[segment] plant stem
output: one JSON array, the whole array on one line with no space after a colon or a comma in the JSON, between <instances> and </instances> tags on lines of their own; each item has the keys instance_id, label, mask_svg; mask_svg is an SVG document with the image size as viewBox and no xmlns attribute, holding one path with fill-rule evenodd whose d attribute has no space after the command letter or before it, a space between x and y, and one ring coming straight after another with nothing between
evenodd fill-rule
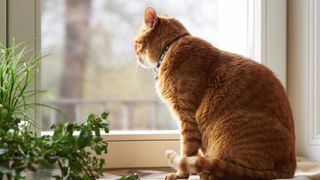
<instances>
[{"instance_id":1,"label":"plant stem","mask_svg":"<svg viewBox=\"0 0 320 180\"><path fill-rule=\"evenodd\" d=\"M7 179L10 180L12 179L12 176L9 174L7 174Z\"/></svg>"},{"instance_id":2,"label":"plant stem","mask_svg":"<svg viewBox=\"0 0 320 180\"><path fill-rule=\"evenodd\" d=\"M57 159L59 167L61 171L61 178L63 179L64 176L63 167L59 159Z\"/></svg>"},{"instance_id":3,"label":"plant stem","mask_svg":"<svg viewBox=\"0 0 320 180\"><path fill-rule=\"evenodd\" d=\"M93 174L91 169L90 166L84 167L86 166L84 166L80 163L83 169L87 174L91 176L92 179L96 179L94 174ZM84 161L83 157L79 156L80 155L75 154L76 157L80 158L83 163Z\"/></svg>"}]
</instances>

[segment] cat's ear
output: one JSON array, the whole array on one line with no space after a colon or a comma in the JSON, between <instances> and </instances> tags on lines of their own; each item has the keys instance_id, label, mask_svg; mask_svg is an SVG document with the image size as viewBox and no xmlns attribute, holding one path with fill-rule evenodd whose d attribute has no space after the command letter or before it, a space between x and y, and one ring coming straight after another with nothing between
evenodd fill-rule
<instances>
[{"instance_id":1,"label":"cat's ear","mask_svg":"<svg viewBox=\"0 0 320 180\"><path fill-rule=\"evenodd\" d=\"M153 8L149 7L148 6L145 10L144 15L144 23L148 28L152 28L155 27L156 23L157 25L158 19L156 12Z\"/></svg>"}]
</instances>

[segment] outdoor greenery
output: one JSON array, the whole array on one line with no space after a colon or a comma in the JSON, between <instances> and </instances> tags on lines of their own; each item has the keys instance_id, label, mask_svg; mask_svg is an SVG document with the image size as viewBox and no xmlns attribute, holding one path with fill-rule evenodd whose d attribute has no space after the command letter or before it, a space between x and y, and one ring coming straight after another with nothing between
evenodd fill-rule
<instances>
[{"instance_id":1,"label":"outdoor greenery","mask_svg":"<svg viewBox=\"0 0 320 180\"><path fill-rule=\"evenodd\" d=\"M107 142L103 140L100 133L102 129L105 133L109 133L109 125L107 120L108 114L103 112L98 118L94 115L89 115L86 121L79 125L75 123L61 123L50 126L53 132L53 136L37 136L35 129L39 128L34 120L35 107L49 107L49 106L35 102L35 98L45 91L33 90L29 87L33 82L38 67L41 60L41 55L25 49L23 44L17 45L13 42L11 46L7 48L1 45L0 50L0 179L24 179L24 176L27 171L36 171L44 168L60 168L60 173L53 176L57 179L95 179L101 176L103 171L104 160L95 156L107 152ZM80 134L75 135L76 131Z\"/></svg>"}]
</instances>

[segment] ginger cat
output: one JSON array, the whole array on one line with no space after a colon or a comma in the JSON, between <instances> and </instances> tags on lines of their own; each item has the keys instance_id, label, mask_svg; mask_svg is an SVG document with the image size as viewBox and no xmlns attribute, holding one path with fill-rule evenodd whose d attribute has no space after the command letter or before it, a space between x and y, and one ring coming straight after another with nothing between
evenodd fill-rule
<instances>
[{"instance_id":1,"label":"ginger cat","mask_svg":"<svg viewBox=\"0 0 320 180\"><path fill-rule=\"evenodd\" d=\"M135 48L138 61L142 66L159 68L157 72L157 89L162 98L169 104L178 117L182 136L182 145L181 156L171 150L166 151L166 157L171 167L175 168L178 172L167 174L166 179L170 180L184 178L188 178L190 174L199 174L201 179L262 179L289 178L293 177L296 166L294 124L291 109L283 87L273 73L266 67L242 56L220 50L206 41L191 35L179 21L170 17L158 16L153 8L149 7L145 10L143 23L135 39Z\"/></svg>"}]
</instances>

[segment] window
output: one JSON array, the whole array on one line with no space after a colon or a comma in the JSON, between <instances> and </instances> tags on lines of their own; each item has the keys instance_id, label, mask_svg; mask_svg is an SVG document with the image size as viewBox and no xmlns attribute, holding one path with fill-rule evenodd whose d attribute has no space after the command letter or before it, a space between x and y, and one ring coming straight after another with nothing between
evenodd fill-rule
<instances>
[{"instance_id":1,"label":"window","mask_svg":"<svg viewBox=\"0 0 320 180\"><path fill-rule=\"evenodd\" d=\"M52 93L42 100L59 106L66 111L70 118L79 121L84 119L87 112L93 112L110 111L111 129L116 130L146 130L144 131L123 131L111 132L111 135L105 137L110 142L107 160L107 167L153 167L168 166L163 154L166 149L173 149L179 152L179 138L175 123L167 109L163 104L158 102L157 97L154 92L152 73L136 67L132 44L132 39L137 30L136 26L140 25L144 8L148 5L153 6L159 13L163 12L176 17L182 21L192 34L208 40L221 49L236 52L259 60L273 70L285 86L286 84L286 0L204 0L195 2L191 0L159 1L134 0L130 1L120 0L58 0L54 2L43 0L40 8L40 0L33 0L21 1L13 0L8 2L7 17L8 28L7 39L15 38L17 42L35 39L33 48L49 55L44 61L41 70L41 81L37 80L34 87L49 89ZM60 86L62 79L69 77L62 73L71 73L72 68L87 68L78 77L89 84L84 85ZM78 64L65 66L64 62L70 50L78 53L76 57L85 58L85 65ZM48 130L48 122L54 122L60 119L57 114L43 113L38 122L43 122L43 130ZM77 27L66 29L64 23L71 23L78 14L82 15ZM62 87L82 87L74 90L73 95L61 95ZM131 105L132 101L138 99L140 103L143 99L148 101L141 104ZM88 34L81 36L69 32L80 32ZM234 37L235 41L230 43L229 37ZM130 80L128 85L121 80ZM85 3L76 9L78 3ZM79 39L70 43L73 38ZM165 131L149 131L153 129ZM156 123L150 120L154 117ZM66 72L63 68L70 68ZM145 91L138 91L143 87ZM126 71L131 73L125 75Z\"/></svg>"},{"instance_id":2,"label":"window","mask_svg":"<svg viewBox=\"0 0 320 180\"><path fill-rule=\"evenodd\" d=\"M191 34L201 37L211 42L219 48L249 56L249 49L253 49L253 45L248 43L248 0L210 0L194 1L190 0L158 1L135 0L131 1L121 0L61 0L55 1L43 0L42 11L41 49L44 54L49 54L41 66L41 84L43 89L49 89L51 93L43 100L61 109L66 113L68 119L80 122L84 120L89 112L98 113L102 111L110 112L111 130L172 130L177 129L176 121L164 104L160 102L154 87L155 82L151 70L144 70L137 66L133 46L133 40L142 22L144 9L148 6L155 7L159 14L164 13L177 17L190 30ZM42 112L42 126L44 130L48 129L50 124L62 119L56 112Z\"/></svg>"}]
</instances>

